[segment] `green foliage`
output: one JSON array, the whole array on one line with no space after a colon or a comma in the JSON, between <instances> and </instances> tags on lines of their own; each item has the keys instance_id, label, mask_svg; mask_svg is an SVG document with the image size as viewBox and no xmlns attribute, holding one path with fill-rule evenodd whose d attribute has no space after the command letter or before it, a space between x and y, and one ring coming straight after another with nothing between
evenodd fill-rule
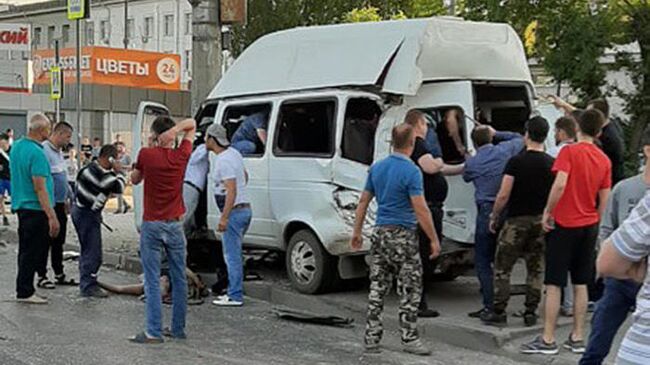
<instances>
[{"instance_id":1,"label":"green foliage","mask_svg":"<svg viewBox=\"0 0 650 365\"><path fill-rule=\"evenodd\" d=\"M362 8L354 9L345 14L343 21L348 23L369 22L374 22L382 20L381 16L379 14L379 9L375 7L371 6L367 6Z\"/></svg>"}]
</instances>

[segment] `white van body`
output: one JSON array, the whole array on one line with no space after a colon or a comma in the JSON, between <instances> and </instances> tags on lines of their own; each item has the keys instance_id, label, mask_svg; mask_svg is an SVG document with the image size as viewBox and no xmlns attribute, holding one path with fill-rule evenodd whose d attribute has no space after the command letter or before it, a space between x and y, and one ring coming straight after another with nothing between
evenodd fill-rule
<instances>
[{"instance_id":1,"label":"white van body","mask_svg":"<svg viewBox=\"0 0 650 365\"><path fill-rule=\"evenodd\" d=\"M245 50L211 92L197 118L214 117L214 121L228 125L241 116L262 111L268 118L268 135L266 143L257 155L244 157L250 178L248 188L253 210L253 220L244 242L250 246L286 251L288 277L299 291L313 293L330 288L337 279L365 275L364 254L370 248L370 239L364 240L363 250L354 253L349 245L357 199L364 186L370 161L345 150L370 153L374 162L390 154L390 131L402 121L407 111L415 108L427 112L441 129L441 117L451 107L462 108L466 115L461 126L462 138L468 151L474 153L470 136L475 108L497 129L522 131L525 122L534 112L535 93L521 41L510 25L472 22L454 18L421 19L299 28L275 33L262 37ZM456 177L448 177L449 193L444 208L444 237L455 244L446 250L450 262L441 259L441 268L452 270L453 264L467 261L467 248L473 241L476 211L473 186ZM347 143L345 139L369 134L355 118L374 103L381 116L367 143ZM213 198L214 183L210 182L208 189L208 227L215 231L220 215ZM147 123L137 120L134 126L134 137L148 132ZM371 233L375 207L371 206L365 233ZM548 146L554 142L549 132ZM136 216L142 215L136 203Z\"/></svg>"}]
</instances>

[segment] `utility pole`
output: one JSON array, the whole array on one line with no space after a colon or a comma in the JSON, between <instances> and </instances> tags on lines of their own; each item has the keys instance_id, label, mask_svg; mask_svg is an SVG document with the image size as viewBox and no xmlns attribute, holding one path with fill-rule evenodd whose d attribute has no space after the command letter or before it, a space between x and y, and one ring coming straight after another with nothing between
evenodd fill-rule
<instances>
[{"instance_id":1,"label":"utility pole","mask_svg":"<svg viewBox=\"0 0 650 365\"><path fill-rule=\"evenodd\" d=\"M128 49L129 42L129 38L128 17L128 0L124 0L124 36L123 40L124 48Z\"/></svg>"},{"instance_id":2,"label":"utility pole","mask_svg":"<svg viewBox=\"0 0 650 365\"><path fill-rule=\"evenodd\" d=\"M455 16L456 2L455 0L448 0L449 2L448 8L448 12L450 16Z\"/></svg>"},{"instance_id":3,"label":"utility pole","mask_svg":"<svg viewBox=\"0 0 650 365\"><path fill-rule=\"evenodd\" d=\"M55 40L55 63L56 67L61 67L60 62L60 54L59 39ZM55 100L55 122L57 123L61 121L60 114L60 99L58 98L56 99ZM60 81L64 80L63 79L63 74L61 71L61 79ZM63 88L63 86L61 86L61 91ZM60 85L63 85L62 81Z\"/></svg>"},{"instance_id":4,"label":"utility pole","mask_svg":"<svg viewBox=\"0 0 650 365\"><path fill-rule=\"evenodd\" d=\"M80 21L79 17L76 21L76 90L77 94L76 113L76 124L75 128L77 132L73 144L79 148L82 134L81 125L82 95L81 70L81 42Z\"/></svg>"},{"instance_id":5,"label":"utility pole","mask_svg":"<svg viewBox=\"0 0 650 365\"><path fill-rule=\"evenodd\" d=\"M190 2L192 6L192 58L191 62L192 66L191 81L191 112L193 115L221 77L222 58L221 43L221 26L219 10L220 6L219 0L194 0Z\"/></svg>"}]
</instances>

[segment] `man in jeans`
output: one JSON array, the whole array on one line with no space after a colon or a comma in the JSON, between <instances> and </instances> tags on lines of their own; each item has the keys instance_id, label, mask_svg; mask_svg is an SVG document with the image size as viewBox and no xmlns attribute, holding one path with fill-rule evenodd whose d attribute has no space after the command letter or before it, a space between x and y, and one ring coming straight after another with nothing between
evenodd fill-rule
<instances>
[{"instance_id":1,"label":"man in jeans","mask_svg":"<svg viewBox=\"0 0 650 365\"><path fill-rule=\"evenodd\" d=\"M72 196L67 176L67 164L62 153L62 149L69 144L72 136L73 129L71 125L65 122L60 122L55 126L51 135L43 144L45 154L50 165L54 185L55 211L58 220L60 224L60 232L56 237L50 240L49 247L51 258L51 264L54 272L56 285L76 285L76 281L67 279L64 273L63 258L63 246L66 240L67 226L68 219L67 215L70 209L70 200ZM43 266L39 268L38 273L39 278L37 285L39 288L54 289L55 285L47 278L47 261Z\"/></svg>"},{"instance_id":2,"label":"man in jeans","mask_svg":"<svg viewBox=\"0 0 650 365\"><path fill-rule=\"evenodd\" d=\"M230 145L225 128L217 123L213 123L207 130L206 148L218 156L214 162L213 181L217 184L215 192L216 202L221 212L221 216L218 226L218 231L222 233L223 251L228 273L228 285L227 294L219 297L212 302L216 306L243 306L243 273L242 240L250 224L252 216L250 201L246 189L247 177L242 156L235 148Z\"/></svg>"},{"instance_id":3,"label":"man in jeans","mask_svg":"<svg viewBox=\"0 0 650 365\"><path fill-rule=\"evenodd\" d=\"M591 282L593 277L595 247L598 234L598 224L604 212L611 186L611 164L608 158L594 143L601 130L605 118L601 112L593 108L584 112L578 120L578 142L564 147L555 161L553 171L556 175L543 215L544 230L548 232L545 259L545 310L543 335L521 346L521 352L527 354L556 354L560 351L555 340L555 332L560 308L561 294L561 287L566 285L569 271L574 290L574 306L573 329L563 346L575 353L584 353L584 325L587 308L587 284Z\"/></svg>"},{"instance_id":4,"label":"man in jeans","mask_svg":"<svg viewBox=\"0 0 650 365\"><path fill-rule=\"evenodd\" d=\"M111 195L123 193L125 186L125 178L121 170L122 166L117 159L118 152L114 145L106 145L100 149L98 159L88 164L79 172L77 180L77 192L72 212L72 219L79 239L81 251L79 261L80 283L80 296L102 298L108 295L98 287L97 277L102 261L102 244L101 233L102 211L107 201Z\"/></svg>"},{"instance_id":5,"label":"man in jeans","mask_svg":"<svg viewBox=\"0 0 650 365\"><path fill-rule=\"evenodd\" d=\"M179 339L185 339L185 319L187 310L186 249L182 220L185 211L182 199L182 189L184 173L192 151L192 142L195 136L196 124L193 119L186 119L177 124L168 116L158 116L152 124L149 139L149 146L141 149L131 175L131 182L136 185L144 181L144 209L143 220L140 232L140 253L144 276L146 303L146 321L145 331L131 338L132 343L159 343L163 342L160 284L161 249L165 251L169 266L170 279L172 288L172 323L170 331L164 334ZM176 137L178 133L184 133L179 147L174 148Z\"/></svg>"},{"instance_id":6,"label":"man in jeans","mask_svg":"<svg viewBox=\"0 0 650 365\"><path fill-rule=\"evenodd\" d=\"M490 231L495 234L503 212L508 204L507 216L504 226L499 235L494 268L495 274L494 285L495 289L494 310L481 315L482 322L489 325L505 325L507 321L506 307L510 298L510 281L512 269L519 258L524 258L527 272L525 310L523 317L526 326L534 326L537 321L537 308L541 299L542 279L544 264L544 233L541 222L542 215L554 178L551 170L554 159L544 152L544 145L549 129L548 121L541 117L536 117L527 121L525 137L526 151L510 159L506 166L503 179L490 218Z\"/></svg>"},{"instance_id":7,"label":"man in jeans","mask_svg":"<svg viewBox=\"0 0 650 365\"><path fill-rule=\"evenodd\" d=\"M370 169L365 188L357 207L354 229L350 244L353 250L360 250L363 245L362 230L369 204L376 196L378 207L370 251L371 260L370 269L370 287L367 320L364 342L366 353L379 353L383 330L381 318L385 297L388 293L393 282L393 278L397 276L397 292L400 298L399 316L402 343L406 352L426 356L432 353L421 342L417 328L417 316L422 286L422 267L416 227L417 222L429 238L431 253L428 259L435 259L440 253L440 244L433 225L432 217L424 197L422 173L410 159L415 145L415 132L409 124L401 124L392 129L393 153L388 157L375 163Z\"/></svg>"},{"instance_id":8,"label":"man in jeans","mask_svg":"<svg viewBox=\"0 0 650 365\"><path fill-rule=\"evenodd\" d=\"M50 121L43 114L37 114L30 119L28 126L28 135L13 144L10 155L10 162L12 193L12 210L17 212L19 225L18 230L19 240L18 255L17 298L19 302L35 304L47 304L47 300L35 294L34 283L34 276L37 270L47 262L48 239L58 236L60 228L56 214L53 208L54 198L53 182L49 165L41 143L47 139L50 133Z\"/></svg>"},{"instance_id":9,"label":"man in jeans","mask_svg":"<svg viewBox=\"0 0 650 365\"><path fill-rule=\"evenodd\" d=\"M494 201L499 190L506 163L515 155L522 151L524 144L522 136L516 133L508 132L497 132L491 127L482 125L473 129L471 137L477 150L476 155L467 159L463 176L465 182L473 182L475 189L475 198L477 206L477 214L475 230L475 266L481 289L483 307L479 310L468 314L471 318L479 318L483 314L493 309L493 271L492 266L494 259L496 247L496 234L489 231L489 217L493 209Z\"/></svg>"},{"instance_id":10,"label":"man in jeans","mask_svg":"<svg viewBox=\"0 0 650 365\"><path fill-rule=\"evenodd\" d=\"M591 330L586 350L580 361L580 365L600 365L608 355L613 341L619 328L626 319L629 312L635 305L637 295L641 284L629 279L623 280L608 277L604 281L604 292L596 307L592 320ZM650 187L650 127L644 131L642 138L643 152L645 159L645 164L643 173L620 182L613 190L608 202L605 213L600 224L599 241L604 242L627 218L630 213L648 191Z\"/></svg>"}]
</instances>

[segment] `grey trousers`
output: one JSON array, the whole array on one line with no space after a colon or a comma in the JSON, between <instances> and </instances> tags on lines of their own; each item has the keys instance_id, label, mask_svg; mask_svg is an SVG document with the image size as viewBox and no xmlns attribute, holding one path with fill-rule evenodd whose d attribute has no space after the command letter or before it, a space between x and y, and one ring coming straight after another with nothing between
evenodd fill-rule
<instances>
[{"instance_id":1,"label":"grey trousers","mask_svg":"<svg viewBox=\"0 0 650 365\"><path fill-rule=\"evenodd\" d=\"M183 220L183 228L186 238L190 234L195 227L195 223L194 214L198 205L201 193L196 187L186 182L183 185L183 201L186 211Z\"/></svg>"}]
</instances>

